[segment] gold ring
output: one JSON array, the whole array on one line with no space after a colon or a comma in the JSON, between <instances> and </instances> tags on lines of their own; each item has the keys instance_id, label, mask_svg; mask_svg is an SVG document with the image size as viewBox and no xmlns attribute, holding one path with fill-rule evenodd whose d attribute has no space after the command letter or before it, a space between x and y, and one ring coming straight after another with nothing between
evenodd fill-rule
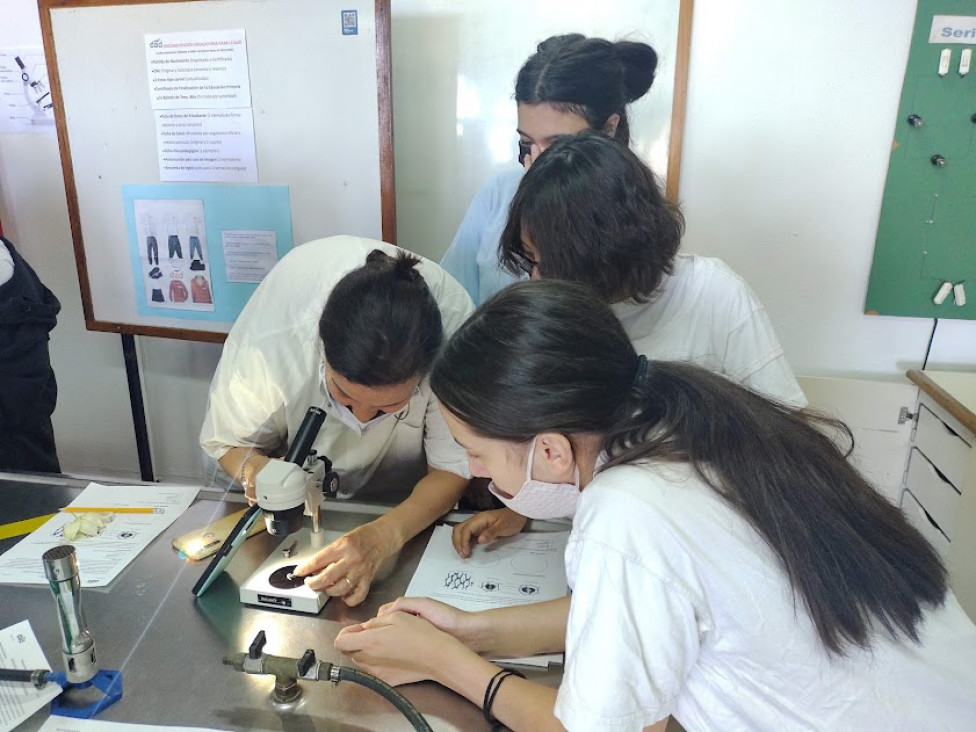
<instances>
[{"instance_id":1,"label":"gold ring","mask_svg":"<svg viewBox=\"0 0 976 732\"><path fill-rule=\"evenodd\" d=\"M354 589L354 585L351 581L348 576L345 576L344 579L347 583L350 592Z\"/></svg>"}]
</instances>

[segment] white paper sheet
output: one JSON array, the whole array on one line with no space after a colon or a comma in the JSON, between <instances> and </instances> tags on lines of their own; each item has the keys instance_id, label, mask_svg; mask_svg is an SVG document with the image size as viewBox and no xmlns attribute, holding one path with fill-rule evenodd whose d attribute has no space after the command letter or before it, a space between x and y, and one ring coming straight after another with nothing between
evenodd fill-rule
<instances>
[{"instance_id":1,"label":"white paper sheet","mask_svg":"<svg viewBox=\"0 0 976 732\"><path fill-rule=\"evenodd\" d=\"M155 111L160 180L168 182L258 182L258 175L252 109L213 109L159 110Z\"/></svg>"},{"instance_id":2,"label":"white paper sheet","mask_svg":"<svg viewBox=\"0 0 976 732\"><path fill-rule=\"evenodd\" d=\"M62 690L60 686L51 681L39 690L32 683L0 681L0 732L8 732L14 728L60 694ZM0 631L0 667L7 669L51 669L28 621L24 620Z\"/></svg>"},{"instance_id":3,"label":"white paper sheet","mask_svg":"<svg viewBox=\"0 0 976 732\"><path fill-rule=\"evenodd\" d=\"M0 133L21 134L55 134L55 120L43 49L39 47L0 48Z\"/></svg>"},{"instance_id":4,"label":"white paper sheet","mask_svg":"<svg viewBox=\"0 0 976 732\"><path fill-rule=\"evenodd\" d=\"M87 720L52 716L40 727L40 732L152 732L156 731L175 732L223 732L212 728L185 727L181 726L165 726L106 722L95 720Z\"/></svg>"},{"instance_id":5,"label":"white paper sheet","mask_svg":"<svg viewBox=\"0 0 976 732\"><path fill-rule=\"evenodd\" d=\"M270 271L277 262L276 231L237 231L225 230L221 232L226 276L227 281L234 282L259 284Z\"/></svg>"},{"instance_id":6,"label":"white paper sheet","mask_svg":"<svg viewBox=\"0 0 976 732\"><path fill-rule=\"evenodd\" d=\"M463 610L472 611L558 599L567 595L568 589L565 571L564 556L569 531L525 533L484 546L476 545L467 560L458 556L451 541L452 527L442 525L436 527L406 592L406 596L424 596L433 598ZM505 659L506 663L544 666L561 659L561 654L548 654L528 658Z\"/></svg>"},{"instance_id":7,"label":"white paper sheet","mask_svg":"<svg viewBox=\"0 0 976 732\"><path fill-rule=\"evenodd\" d=\"M176 33L146 34L145 40L152 109L167 109L246 108L251 106L245 30L202 31Z\"/></svg>"},{"instance_id":8,"label":"white paper sheet","mask_svg":"<svg viewBox=\"0 0 976 732\"><path fill-rule=\"evenodd\" d=\"M111 514L113 518L99 535L93 537L81 536L70 542L65 542L63 528L79 514L62 511L0 556L0 583L47 584L41 557L50 548L71 542L76 549L82 587L99 587L107 585L157 536L177 519L191 505L199 488L183 486L109 486L91 483L67 508L94 508L95 512Z\"/></svg>"}]
</instances>

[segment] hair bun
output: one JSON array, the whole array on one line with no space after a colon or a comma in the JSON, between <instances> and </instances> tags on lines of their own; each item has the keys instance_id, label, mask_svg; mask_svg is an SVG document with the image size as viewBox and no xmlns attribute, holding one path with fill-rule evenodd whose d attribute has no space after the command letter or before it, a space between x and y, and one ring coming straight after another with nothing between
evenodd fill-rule
<instances>
[{"instance_id":1,"label":"hair bun","mask_svg":"<svg viewBox=\"0 0 976 732\"><path fill-rule=\"evenodd\" d=\"M377 249L370 252L366 259L366 267L382 271L391 272L394 279L400 279L412 282L423 281L422 275L416 268L420 263L422 259L402 249L392 256Z\"/></svg>"},{"instance_id":2,"label":"hair bun","mask_svg":"<svg viewBox=\"0 0 976 732\"><path fill-rule=\"evenodd\" d=\"M624 68L624 77L623 81L626 92L628 103L636 100L643 96L652 86L655 76L658 59L657 54L653 48L647 44L633 41L619 41L614 44L614 48Z\"/></svg>"}]
</instances>

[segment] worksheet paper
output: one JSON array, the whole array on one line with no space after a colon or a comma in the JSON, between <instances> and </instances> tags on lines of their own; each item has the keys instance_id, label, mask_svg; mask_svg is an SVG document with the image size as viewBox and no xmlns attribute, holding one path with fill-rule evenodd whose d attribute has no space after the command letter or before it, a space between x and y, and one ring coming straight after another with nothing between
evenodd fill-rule
<instances>
[{"instance_id":1,"label":"worksheet paper","mask_svg":"<svg viewBox=\"0 0 976 732\"><path fill-rule=\"evenodd\" d=\"M524 533L486 545L475 545L469 558L461 558L456 552L451 541L452 526L441 525L435 527L429 543L405 594L409 596L423 596L432 598L466 611L474 611L557 599L567 595L568 589L565 571L564 556L569 531ZM546 667L549 663L561 660L561 654L547 654L527 658L505 659L506 663Z\"/></svg>"},{"instance_id":2,"label":"worksheet paper","mask_svg":"<svg viewBox=\"0 0 976 732\"><path fill-rule=\"evenodd\" d=\"M24 721L61 693L62 689L57 683L49 682L39 690L32 683L0 681L0 732L8 732ZM0 631L0 667L7 669L33 670L40 669L51 669L28 621L24 620Z\"/></svg>"},{"instance_id":3,"label":"worksheet paper","mask_svg":"<svg viewBox=\"0 0 976 732\"><path fill-rule=\"evenodd\" d=\"M41 557L49 548L70 543L75 547L82 587L101 587L109 584L151 541L175 521L192 503L198 491L198 487L156 485L152 486L111 486L92 483L64 510L56 514L43 525L0 556L0 583L47 584ZM68 511L86 509L112 518L97 536L79 536L69 542L64 539L64 527L79 515Z\"/></svg>"},{"instance_id":4,"label":"worksheet paper","mask_svg":"<svg viewBox=\"0 0 976 732\"><path fill-rule=\"evenodd\" d=\"M223 732L210 728L205 728L178 726L166 726L119 723L51 716L42 726L39 732L187 732Z\"/></svg>"}]
</instances>

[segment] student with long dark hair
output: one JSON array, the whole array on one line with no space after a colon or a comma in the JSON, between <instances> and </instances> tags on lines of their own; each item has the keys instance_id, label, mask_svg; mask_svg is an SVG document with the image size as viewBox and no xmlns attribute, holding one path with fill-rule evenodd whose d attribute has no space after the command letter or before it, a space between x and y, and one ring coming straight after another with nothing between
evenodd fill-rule
<instances>
[{"instance_id":1,"label":"student with long dark hair","mask_svg":"<svg viewBox=\"0 0 976 732\"><path fill-rule=\"evenodd\" d=\"M602 134L585 132L556 142L528 169L514 198L500 244L502 262L511 272L526 271L533 277L587 282L615 312L638 353L650 359L691 361L774 398L800 407L806 404L764 308L745 282L720 259L678 253L685 222L678 207L665 198L652 171L629 149ZM526 520L510 507L481 513L456 528L454 537L457 550L465 557L473 540L485 543L520 532Z\"/></svg>"},{"instance_id":2,"label":"student with long dark hair","mask_svg":"<svg viewBox=\"0 0 976 732\"><path fill-rule=\"evenodd\" d=\"M343 629L335 646L368 670L396 684L431 678L468 698L512 730L659 730L671 714L690 732L698 730L891 729L967 730L976 718L976 629L947 589L946 572L935 551L898 511L853 469L829 429L850 435L842 424L779 404L696 365L648 360L636 353L627 334L602 299L578 284L544 280L513 285L482 306L451 339L435 364L431 382L455 438L467 450L472 474L491 476L499 490L519 499L540 518L573 509L575 518L566 553L571 599L469 614L426 598L398 599L366 623ZM509 675L484 658L566 650L565 671L558 691Z\"/></svg>"},{"instance_id":3,"label":"student with long dark hair","mask_svg":"<svg viewBox=\"0 0 976 732\"><path fill-rule=\"evenodd\" d=\"M518 72L514 95L518 112L519 162L527 168L556 139L590 129L618 140L626 146L631 142L627 107L649 91L654 80L658 59L654 49L645 43L623 40L617 42L575 34L551 36L540 43ZM501 288L515 281L521 273L504 271L498 261L498 242L508 216L508 209L523 174L523 167L513 167L491 178L475 196L449 248L441 260L441 265L464 286L476 304L484 301Z\"/></svg>"},{"instance_id":4,"label":"student with long dark hair","mask_svg":"<svg viewBox=\"0 0 976 732\"><path fill-rule=\"evenodd\" d=\"M296 573L308 577L305 584L356 605L365 598L379 566L405 542L454 506L468 482L464 455L452 439L431 392L427 378L433 359L443 342L474 309L464 290L436 264L386 243L350 236L339 236L306 243L289 252L262 281L229 333L213 381L200 441L204 449L253 498L264 466L283 455L310 406L320 406L328 413L313 445L318 455L329 457L340 478L338 498L369 497L368 491L385 490L387 500L405 499L383 516L344 535L297 568Z\"/></svg>"}]
</instances>

